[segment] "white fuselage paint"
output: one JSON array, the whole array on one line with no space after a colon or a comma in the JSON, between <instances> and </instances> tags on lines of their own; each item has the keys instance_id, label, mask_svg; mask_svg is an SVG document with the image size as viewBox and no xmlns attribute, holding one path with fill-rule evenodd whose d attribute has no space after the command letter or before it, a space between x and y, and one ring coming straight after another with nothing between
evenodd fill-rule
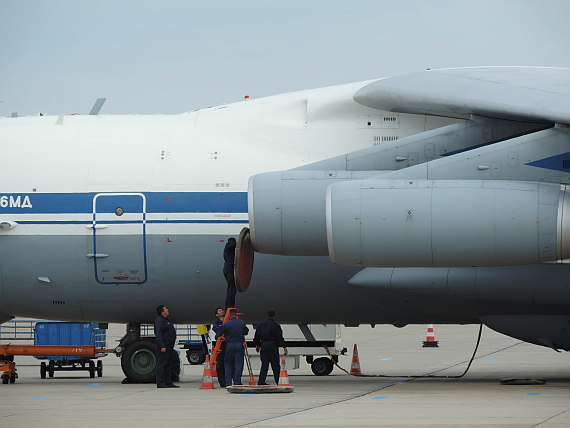
<instances>
[{"instance_id":1,"label":"white fuselage paint","mask_svg":"<svg viewBox=\"0 0 570 428\"><path fill-rule=\"evenodd\" d=\"M224 237L237 234L247 223L247 182L251 175L267 171L284 170L378 144L397 144L396 139L453 123L452 119L384 112L360 105L353 100L352 95L367 82L292 93L209 108L172 116L65 116L62 120L52 116L0 119L0 142L4 153L0 175L0 222L18 225L0 230L0 315L107 321L134 321L152 318L152 306L200 294L207 307L203 311L195 301L190 311L178 306L179 321L206 321L216 302L223 302L225 284L221 273L221 251ZM94 254L93 241L112 236L114 241L104 241L103 246L143 236L145 281L114 266L113 277L131 277L109 287L94 274L94 257L103 265L105 257ZM278 256L260 256L255 265L271 280L274 266L292 261ZM113 195L134 206L119 217L115 213ZM315 280L313 272L296 272L295 277L301 288ZM281 305L280 309L302 318L307 309L292 302L290 306ZM187 266L187 253L202 256L200 268ZM336 269L328 259L318 258L318 269ZM210 275L207 282L193 281L189 274ZM353 321L361 311L356 297L353 305L358 312L345 316ZM185 244L182 250L165 246L176 240ZM216 282L215 290L204 290L204 283ZM268 295L255 297L254 291L251 303L257 304ZM217 245L207 250L208 236ZM186 281L195 289L180 290ZM338 287L343 287L347 278L342 277ZM39 281L38 277L49 278L51 282ZM325 321L327 310L318 315ZM247 291L242 300L247 307ZM113 307L118 299L124 303Z\"/></svg>"}]
</instances>

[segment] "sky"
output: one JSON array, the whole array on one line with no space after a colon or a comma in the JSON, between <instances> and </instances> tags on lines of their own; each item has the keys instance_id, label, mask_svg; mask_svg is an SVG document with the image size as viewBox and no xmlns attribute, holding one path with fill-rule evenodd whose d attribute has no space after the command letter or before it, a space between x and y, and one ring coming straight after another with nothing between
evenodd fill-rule
<instances>
[{"instance_id":1,"label":"sky","mask_svg":"<svg viewBox=\"0 0 570 428\"><path fill-rule=\"evenodd\" d=\"M289 1L273 2L268 0L214 1L182 0L0 0L0 116L18 115L88 113L97 97L108 98L100 114L174 114L205 107L239 101L248 95L252 98L377 78L434 68L485 65L530 65L570 67L570 27L567 20L570 15L570 0L461 0Z\"/></svg>"}]
</instances>

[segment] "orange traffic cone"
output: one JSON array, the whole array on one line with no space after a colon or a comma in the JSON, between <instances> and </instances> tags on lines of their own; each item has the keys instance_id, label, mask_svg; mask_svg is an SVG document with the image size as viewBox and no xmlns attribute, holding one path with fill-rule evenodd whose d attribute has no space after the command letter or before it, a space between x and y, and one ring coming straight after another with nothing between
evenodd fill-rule
<instances>
[{"instance_id":1,"label":"orange traffic cone","mask_svg":"<svg viewBox=\"0 0 570 428\"><path fill-rule=\"evenodd\" d=\"M429 324L427 332L426 341L423 341L423 347L438 347L438 341L435 340L433 325Z\"/></svg>"},{"instance_id":2,"label":"orange traffic cone","mask_svg":"<svg viewBox=\"0 0 570 428\"><path fill-rule=\"evenodd\" d=\"M285 359L283 356L282 359L281 368L279 382L278 386L290 386L290 385L287 372L285 368Z\"/></svg>"},{"instance_id":3,"label":"orange traffic cone","mask_svg":"<svg viewBox=\"0 0 570 428\"><path fill-rule=\"evenodd\" d=\"M361 369L360 368L360 364L358 354L357 346L355 343L353 351L353 355L350 372L350 375L362 375Z\"/></svg>"},{"instance_id":4,"label":"orange traffic cone","mask_svg":"<svg viewBox=\"0 0 570 428\"><path fill-rule=\"evenodd\" d=\"M210 362L209 355L207 355L204 367L203 381L202 382L200 389L215 389L213 382L212 375L212 371L210 367Z\"/></svg>"}]
</instances>

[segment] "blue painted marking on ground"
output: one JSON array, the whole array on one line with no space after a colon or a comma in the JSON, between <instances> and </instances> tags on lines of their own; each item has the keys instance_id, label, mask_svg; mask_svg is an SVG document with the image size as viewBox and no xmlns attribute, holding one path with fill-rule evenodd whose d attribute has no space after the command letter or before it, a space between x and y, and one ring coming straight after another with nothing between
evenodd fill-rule
<instances>
[{"instance_id":1,"label":"blue painted marking on ground","mask_svg":"<svg viewBox=\"0 0 570 428\"><path fill-rule=\"evenodd\" d=\"M32 399L36 400L47 400L47 398L45 397L36 397Z\"/></svg>"},{"instance_id":2,"label":"blue painted marking on ground","mask_svg":"<svg viewBox=\"0 0 570 428\"><path fill-rule=\"evenodd\" d=\"M490 358L488 359L486 359L485 362L489 362L496 361L496 359Z\"/></svg>"},{"instance_id":3,"label":"blue painted marking on ground","mask_svg":"<svg viewBox=\"0 0 570 428\"><path fill-rule=\"evenodd\" d=\"M406 384L409 382L405 381L400 381L395 384Z\"/></svg>"},{"instance_id":4,"label":"blue painted marking on ground","mask_svg":"<svg viewBox=\"0 0 570 428\"><path fill-rule=\"evenodd\" d=\"M380 359L384 361L392 360L392 358L387 357L385 358Z\"/></svg>"},{"instance_id":5,"label":"blue painted marking on ground","mask_svg":"<svg viewBox=\"0 0 570 428\"><path fill-rule=\"evenodd\" d=\"M388 398L388 396L377 396L370 398L373 400L377 400L384 399Z\"/></svg>"},{"instance_id":6,"label":"blue painted marking on ground","mask_svg":"<svg viewBox=\"0 0 570 428\"><path fill-rule=\"evenodd\" d=\"M541 394L539 393L527 393L527 396L538 396Z\"/></svg>"},{"instance_id":7,"label":"blue painted marking on ground","mask_svg":"<svg viewBox=\"0 0 570 428\"><path fill-rule=\"evenodd\" d=\"M87 387L98 386L103 384L101 383L91 383L89 384L83 385L81 386Z\"/></svg>"},{"instance_id":8,"label":"blue painted marking on ground","mask_svg":"<svg viewBox=\"0 0 570 428\"><path fill-rule=\"evenodd\" d=\"M258 394L249 393L251 394L239 394L242 396L249 397L257 395Z\"/></svg>"}]
</instances>

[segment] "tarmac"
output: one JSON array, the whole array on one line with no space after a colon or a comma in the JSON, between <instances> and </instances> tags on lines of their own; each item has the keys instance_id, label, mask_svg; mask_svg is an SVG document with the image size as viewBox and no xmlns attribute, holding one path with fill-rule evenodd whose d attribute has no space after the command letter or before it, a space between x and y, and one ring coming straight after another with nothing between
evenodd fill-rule
<instances>
[{"instance_id":1,"label":"tarmac","mask_svg":"<svg viewBox=\"0 0 570 428\"><path fill-rule=\"evenodd\" d=\"M230 394L223 389L200 390L204 366L184 365L184 381L179 389L158 389L152 384L120 384L123 379L119 358L112 355L105 357L103 377L90 379L87 371L55 372L54 378L40 379L39 361L31 357L16 357L19 376L15 384L0 385L0 427L99 427L104 426L169 427L331 427L410 426L433 427L451 426L472 427L570 427L570 354L524 343L484 328L481 343L470 371L463 378L373 377L350 377L336 367L330 376L317 377L313 375L308 364L302 360L300 369L288 371L290 383L296 388L291 394ZM428 326L409 326L402 328L387 326L342 328L342 342L349 350L348 355L340 357L339 365L349 371L353 345L357 342L362 372L367 375L414 376L429 374L448 376L461 375L471 357L477 338L478 326L435 325L435 337L439 342L438 348L422 348ZM543 385L501 385L502 378L541 378L547 382ZM108 335L108 347L113 347L125 326L111 325Z\"/></svg>"}]
</instances>

